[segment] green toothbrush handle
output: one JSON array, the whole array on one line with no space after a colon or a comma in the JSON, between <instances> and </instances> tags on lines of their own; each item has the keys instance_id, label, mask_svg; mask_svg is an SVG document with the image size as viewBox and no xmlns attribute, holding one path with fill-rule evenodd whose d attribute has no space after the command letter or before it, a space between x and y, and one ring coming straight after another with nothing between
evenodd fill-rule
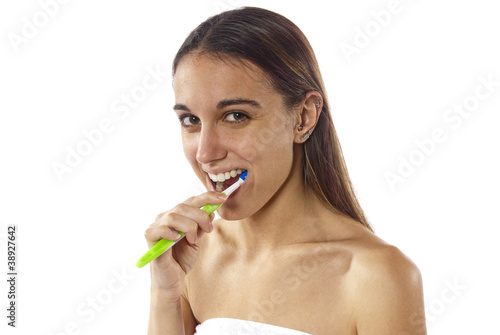
<instances>
[{"instance_id":1,"label":"green toothbrush handle","mask_svg":"<svg viewBox=\"0 0 500 335\"><path fill-rule=\"evenodd\" d=\"M171 247L183 238L186 233L178 232L182 236L178 240L174 241L163 239L159 240L156 244L137 261L136 266L139 268L141 268L149 263L158 257Z\"/></svg>"},{"instance_id":2,"label":"green toothbrush handle","mask_svg":"<svg viewBox=\"0 0 500 335\"><path fill-rule=\"evenodd\" d=\"M160 240L137 261L136 266L140 269L158 257L182 239L186 235L183 232L177 231L181 236L180 238L175 241L164 239ZM210 215L222 205L219 204L215 205L211 204L206 204L202 209Z\"/></svg>"},{"instance_id":3,"label":"green toothbrush handle","mask_svg":"<svg viewBox=\"0 0 500 335\"><path fill-rule=\"evenodd\" d=\"M201 209L204 210L209 215L210 215L218 209L221 205L221 204L214 205L212 204L207 204Z\"/></svg>"}]
</instances>

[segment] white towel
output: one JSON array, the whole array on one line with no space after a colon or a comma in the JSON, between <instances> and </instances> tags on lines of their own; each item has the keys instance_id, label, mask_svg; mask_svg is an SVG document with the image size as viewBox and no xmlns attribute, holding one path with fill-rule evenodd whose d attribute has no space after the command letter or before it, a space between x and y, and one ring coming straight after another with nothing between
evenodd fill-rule
<instances>
[{"instance_id":1,"label":"white towel","mask_svg":"<svg viewBox=\"0 0 500 335\"><path fill-rule=\"evenodd\" d=\"M210 319L197 326L195 335L312 335L303 332L273 325L250 321L227 318L213 318L215 319Z\"/></svg>"}]
</instances>

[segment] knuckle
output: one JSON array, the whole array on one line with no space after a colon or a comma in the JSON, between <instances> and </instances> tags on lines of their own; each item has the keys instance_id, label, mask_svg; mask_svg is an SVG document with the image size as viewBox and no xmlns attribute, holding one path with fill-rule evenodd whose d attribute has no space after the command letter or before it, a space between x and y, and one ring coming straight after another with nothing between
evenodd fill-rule
<instances>
[{"instance_id":1,"label":"knuckle","mask_svg":"<svg viewBox=\"0 0 500 335\"><path fill-rule=\"evenodd\" d=\"M152 223L150 224L148 228L156 227L161 224L159 223L162 222L158 219L157 219Z\"/></svg>"},{"instance_id":2,"label":"knuckle","mask_svg":"<svg viewBox=\"0 0 500 335\"><path fill-rule=\"evenodd\" d=\"M186 236L187 236L189 241L192 243L196 241L198 232L198 228L197 225L189 225L189 226L186 232Z\"/></svg>"},{"instance_id":3,"label":"knuckle","mask_svg":"<svg viewBox=\"0 0 500 335\"><path fill-rule=\"evenodd\" d=\"M182 212L186 211L190 206L184 203L180 203L182 204L178 204L176 207L176 209Z\"/></svg>"},{"instance_id":4,"label":"knuckle","mask_svg":"<svg viewBox=\"0 0 500 335\"><path fill-rule=\"evenodd\" d=\"M166 214L165 214L164 218L164 222L169 221L173 221L179 218L180 215L172 211L170 212Z\"/></svg>"},{"instance_id":5,"label":"knuckle","mask_svg":"<svg viewBox=\"0 0 500 335\"><path fill-rule=\"evenodd\" d=\"M155 222L156 221L160 220L163 215L165 212L161 212L163 213L159 213L155 218Z\"/></svg>"},{"instance_id":6,"label":"knuckle","mask_svg":"<svg viewBox=\"0 0 500 335\"><path fill-rule=\"evenodd\" d=\"M198 230L198 226L197 223L193 222L190 225L189 223L188 229L188 233L192 234L196 234Z\"/></svg>"},{"instance_id":7,"label":"knuckle","mask_svg":"<svg viewBox=\"0 0 500 335\"><path fill-rule=\"evenodd\" d=\"M200 223L204 226L208 227L211 221L211 217L205 213L204 214L201 219L201 222Z\"/></svg>"},{"instance_id":8,"label":"knuckle","mask_svg":"<svg viewBox=\"0 0 500 335\"><path fill-rule=\"evenodd\" d=\"M145 238L147 239L149 239L147 238L151 236L154 229L154 227L150 227L146 229L144 233Z\"/></svg>"}]
</instances>

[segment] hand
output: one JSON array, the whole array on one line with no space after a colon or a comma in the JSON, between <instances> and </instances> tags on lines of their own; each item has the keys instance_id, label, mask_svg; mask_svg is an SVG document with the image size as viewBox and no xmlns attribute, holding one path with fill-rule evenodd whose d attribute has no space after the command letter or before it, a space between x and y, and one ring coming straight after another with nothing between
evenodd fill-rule
<instances>
[{"instance_id":1,"label":"hand","mask_svg":"<svg viewBox=\"0 0 500 335\"><path fill-rule=\"evenodd\" d=\"M211 191L190 198L170 210L160 214L156 217L155 222L145 231L145 236L149 249L162 238L174 241L181 236L175 231L177 230L186 234L184 239L180 241L160 256L151 262L151 281L153 290L174 301L180 299L184 285L184 279L186 275L194 266L197 260L199 248L198 242L205 233L210 233L213 229L212 223L215 215L209 215L200 208L208 203L213 204L223 204L228 197L223 194Z\"/></svg>"}]
</instances>

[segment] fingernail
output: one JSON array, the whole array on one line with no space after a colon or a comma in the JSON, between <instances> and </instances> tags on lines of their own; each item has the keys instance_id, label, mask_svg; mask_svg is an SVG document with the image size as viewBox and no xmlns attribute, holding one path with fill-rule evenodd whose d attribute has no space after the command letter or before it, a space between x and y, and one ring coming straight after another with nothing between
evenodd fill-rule
<instances>
[{"instance_id":1,"label":"fingernail","mask_svg":"<svg viewBox=\"0 0 500 335\"><path fill-rule=\"evenodd\" d=\"M228 196L226 194L222 193L221 193L217 195L218 198L222 200L228 199L227 198Z\"/></svg>"}]
</instances>

